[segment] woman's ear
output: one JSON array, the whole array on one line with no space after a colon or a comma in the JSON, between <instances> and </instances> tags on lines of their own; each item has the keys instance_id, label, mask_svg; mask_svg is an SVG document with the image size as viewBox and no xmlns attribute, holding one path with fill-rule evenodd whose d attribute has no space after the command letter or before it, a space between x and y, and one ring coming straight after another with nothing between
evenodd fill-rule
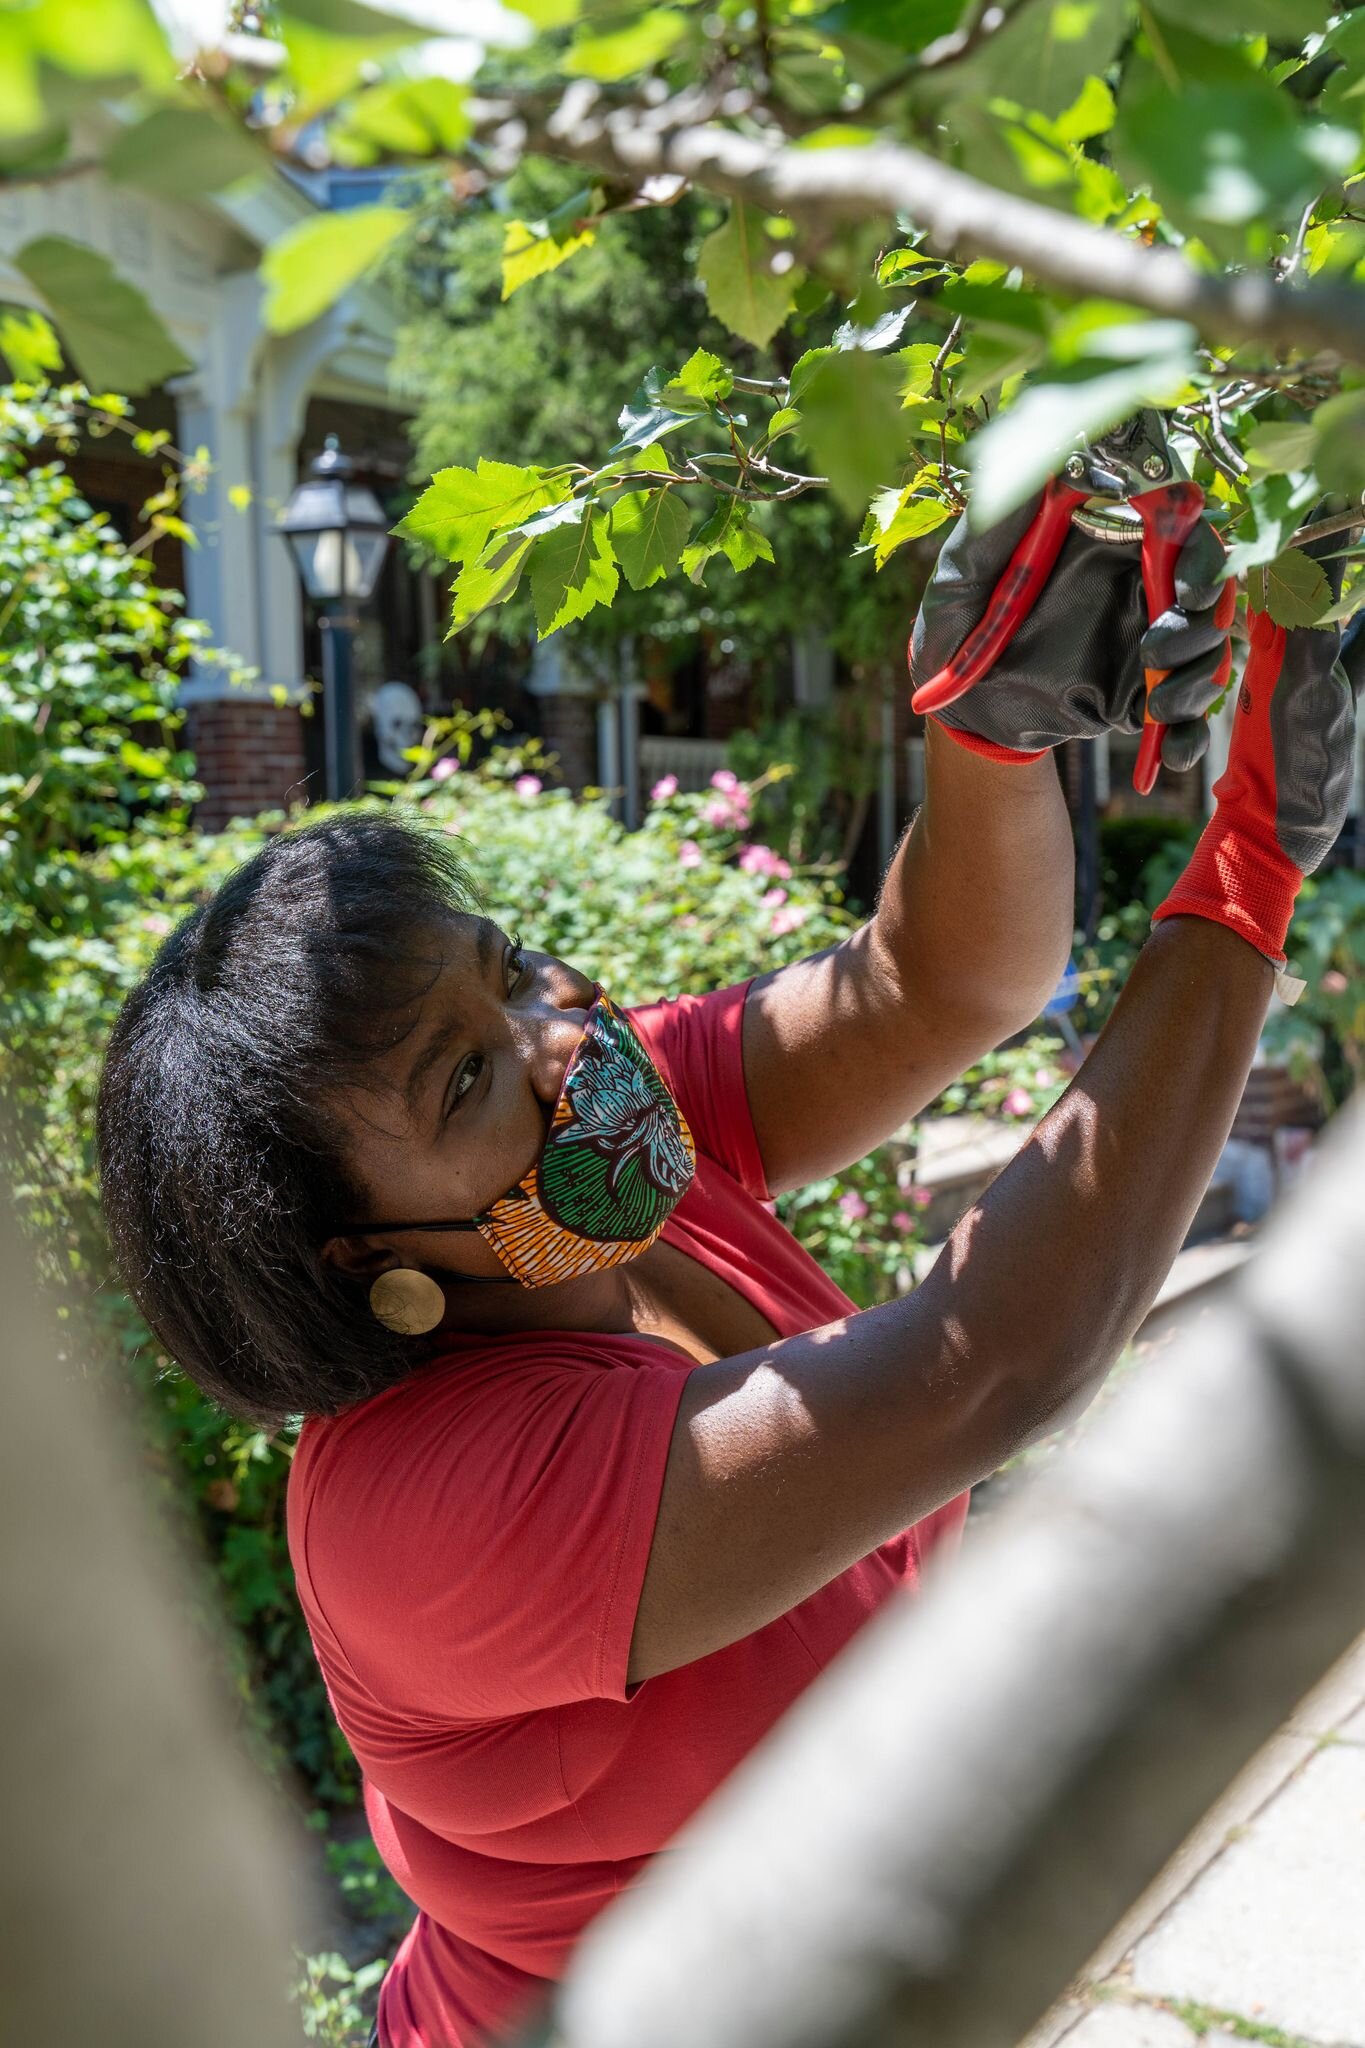
<instances>
[{"instance_id":1,"label":"woman's ear","mask_svg":"<svg viewBox=\"0 0 1365 2048\"><path fill-rule=\"evenodd\" d=\"M363 1236L348 1235L329 1238L320 1249L323 1261L348 1277L364 1280L371 1283L380 1273L401 1266L403 1262L394 1248L378 1245Z\"/></svg>"}]
</instances>

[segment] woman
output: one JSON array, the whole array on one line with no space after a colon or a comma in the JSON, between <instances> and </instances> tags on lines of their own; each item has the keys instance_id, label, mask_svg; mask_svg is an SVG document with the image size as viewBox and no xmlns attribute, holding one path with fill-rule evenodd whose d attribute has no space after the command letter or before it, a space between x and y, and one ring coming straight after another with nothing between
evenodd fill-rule
<instances>
[{"instance_id":1,"label":"woman","mask_svg":"<svg viewBox=\"0 0 1365 2048\"><path fill-rule=\"evenodd\" d=\"M1170 759L1187 766L1227 669L1227 603L1207 530L1182 556L1179 603L1148 635L1134 559L1075 536L1006 660L929 735L927 803L889 868L874 917L838 947L735 988L621 1014L575 965L525 950L482 914L448 842L369 817L277 838L172 935L119 1021L108 1055L98 1122L107 1214L121 1267L161 1342L215 1399L265 1423L306 1415L290 1486L290 1538L301 1600L338 1718L364 1768L368 1817L383 1857L420 1912L384 1987L377 2036L386 2048L465 2048L506 2032L559 1974L585 1922L631 1880L868 1617L956 1535L969 1486L1085 1402L1148 1306L1197 1206L1240 1098L1299 882L1339 829L1351 774L1350 693L1334 670L1335 632L1284 633L1259 618L1218 811L1083 1072L909 1297L859 1314L764 1208L765 1198L860 1159L985 1050L1033 1019L1067 958L1072 906L1071 836L1048 747L1067 735L1140 725L1144 663L1171 670L1159 701ZM1001 529L949 541L916 629L915 673L932 674L979 616L1032 507Z\"/></svg>"}]
</instances>

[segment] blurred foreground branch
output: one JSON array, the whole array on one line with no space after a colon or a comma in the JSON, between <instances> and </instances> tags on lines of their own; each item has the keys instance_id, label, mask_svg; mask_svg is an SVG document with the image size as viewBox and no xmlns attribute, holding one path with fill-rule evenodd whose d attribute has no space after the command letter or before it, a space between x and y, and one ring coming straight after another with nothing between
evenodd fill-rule
<instances>
[{"instance_id":1,"label":"blurred foreground branch","mask_svg":"<svg viewBox=\"0 0 1365 2048\"><path fill-rule=\"evenodd\" d=\"M1189 324L1219 345L1259 342L1277 354L1297 349L1365 363L1365 290L1348 283L1273 278L1268 272L1207 274L1172 249L1158 249L996 188L909 146L889 142L808 150L719 126L706 116L741 111L696 90L657 105L612 103L591 82L577 81L551 106L513 99L476 102L472 108L481 137L507 166L528 151L566 159L627 179L678 176L710 191L783 213L814 235L841 222L908 216L935 254L987 257L1021 267L1045 285L1083 296L1106 296Z\"/></svg>"},{"instance_id":2,"label":"blurred foreground branch","mask_svg":"<svg viewBox=\"0 0 1365 2048\"><path fill-rule=\"evenodd\" d=\"M1365 1113L1345 1122L1247 1273L1045 1476L1007 1506L922 1602L887 1611L817 1684L635 1890L588 1932L543 2039L574 2048L1014 2048L1230 1780L1359 1631L1365 1615L1365 1262Z\"/></svg>"}]
</instances>

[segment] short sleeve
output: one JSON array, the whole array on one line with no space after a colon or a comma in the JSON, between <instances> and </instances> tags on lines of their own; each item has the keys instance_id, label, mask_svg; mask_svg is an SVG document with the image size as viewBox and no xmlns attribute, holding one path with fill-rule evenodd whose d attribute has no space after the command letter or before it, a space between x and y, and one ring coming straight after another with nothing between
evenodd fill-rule
<instances>
[{"instance_id":1,"label":"short sleeve","mask_svg":"<svg viewBox=\"0 0 1365 2048\"><path fill-rule=\"evenodd\" d=\"M339 1651L372 1696L387 1707L450 1722L494 1719L590 1698L625 1700L629 1651L679 1399L688 1373L636 1339L576 1350L522 1340L511 1357L489 1369L484 1358L430 1369L393 1401L370 1402L363 1426L335 1439L315 1464L301 1537L309 1591Z\"/></svg>"},{"instance_id":2,"label":"short sleeve","mask_svg":"<svg viewBox=\"0 0 1365 2048\"><path fill-rule=\"evenodd\" d=\"M745 1082L742 1043L744 1005L750 984L746 982L701 996L684 995L629 1011L630 1019L663 1074L683 1112L699 1150L723 1166L749 1195L763 1202L770 1198Z\"/></svg>"}]
</instances>

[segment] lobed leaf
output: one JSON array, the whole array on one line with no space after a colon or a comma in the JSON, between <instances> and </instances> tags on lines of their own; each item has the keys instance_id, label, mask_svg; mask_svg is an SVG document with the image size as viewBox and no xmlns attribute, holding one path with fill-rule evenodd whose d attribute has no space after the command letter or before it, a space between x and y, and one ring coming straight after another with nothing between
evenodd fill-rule
<instances>
[{"instance_id":1,"label":"lobed leaf","mask_svg":"<svg viewBox=\"0 0 1365 2048\"><path fill-rule=\"evenodd\" d=\"M1269 564L1253 569L1248 578L1248 598L1253 607L1267 613L1276 624L1286 628L1309 627L1321 622L1332 603L1332 592L1322 565L1301 549L1291 548L1277 555Z\"/></svg>"},{"instance_id":2,"label":"lobed leaf","mask_svg":"<svg viewBox=\"0 0 1365 2048\"><path fill-rule=\"evenodd\" d=\"M770 562L774 560L772 549L765 535L754 525L750 506L740 499L725 498L700 530L694 542L684 549L681 557L683 569L693 583L702 582L706 565L718 554L723 554L735 570L744 571L760 559Z\"/></svg>"},{"instance_id":3,"label":"lobed leaf","mask_svg":"<svg viewBox=\"0 0 1365 2048\"><path fill-rule=\"evenodd\" d=\"M67 352L88 385L97 390L109 388L137 396L194 367L142 293L120 276L102 253L60 236L50 235L31 240L11 260L39 293L52 315Z\"/></svg>"},{"instance_id":4,"label":"lobed leaf","mask_svg":"<svg viewBox=\"0 0 1365 2048\"><path fill-rule=\"evenodd\" d=\"M569 497L569 483L557 474L536 468L511 465L480 458L476 470L453 465L438 473L396 530L444 559L472 561L481 556L492 535L529 519L532 515Z\"/></svg>"},{"instance_id":5,"label":"lobed leaf","mask_svg":"<svg viewBox=\"0 0 1365 2048\"><path fill-rule=\"evenodd\" d=\"M577 521L562 526L532 542L530 562L531 586L538 632L544 638L601 604L611 605L620 581L610 537L608 515L602 507L577 501L582 510Z\"/></svg>"},{"instance_id":6,"label":"lobed leaf","mask_svg":"<svg viewBox=\"0 0 1365 2048\"><path fill-rule=\"evenodd\" d=\"M691 530L692 514L677 489L664 486L647 490L627 492L618 499L610 513L611 538L617 558L631 588L639 592L648 588L676 569Z\"/></svg>"},{"instance_id":7,"label":"lobed leaf","mask_svg":"<svg viewBox=\"0 0 1365 2048\"><path fill-rule=\"evenodd\" d=\"M760 210L735 201L722 225L705 238L698 253L697 274L703 285L711 313L726 326L756 347L765 347L790 314L794 293L804 274L791 260L789 252L774 250L766 234ZM774 271L773 260L785 256L786 267Z\"/></svg>"},{"instance_id":8,"label":"lobed leaf","mask_svg":"<svg viewBox=\"0 0 1365 2048\"><path fill-rule=\"evenodd\" d=\"M517 218L507 223L504 232L501 297L505 302L517 290L534 278L554 270L576 253L596 241L596 229L589 227L561 239L549 233L544 223L530 224Z\"/></svg>"},{"instance_id":9,"label":"lobed leaf","mask_svg":"<svg viewBox=\"0 0 1365 2048\"><path fill-rule=\"evenodd\" d=\"M341 213L322 213L300 223L269 244L262 259L262 275L268 289L263 318L272 333L290 333L322 315L388 251L407 226L410 216L400 208L378 205L351 209Z\"/></svg>"}]
</instances>

